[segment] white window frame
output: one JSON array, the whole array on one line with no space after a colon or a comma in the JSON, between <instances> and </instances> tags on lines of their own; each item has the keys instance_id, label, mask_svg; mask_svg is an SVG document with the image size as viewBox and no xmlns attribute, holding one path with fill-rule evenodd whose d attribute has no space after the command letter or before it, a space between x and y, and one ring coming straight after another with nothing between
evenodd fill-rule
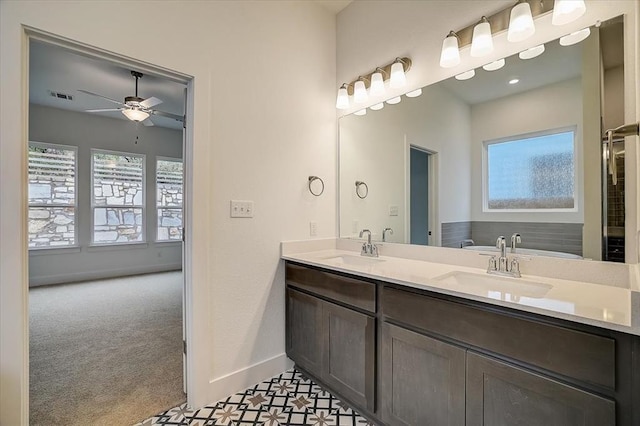
<instances>
[{"instance_id":1,"label":"white window frame","mask_svg":"<svg viewBox=\"0 0 640 426\"><path fill-rule=\"evenodd\" d=\"M578 184L578 167L577 163L578 157L577 125L562 127L540 131L520 134L492 140L483 141L482 154L482 209L483 213L564 213L577 212L579 203ZM501 209L489 208L488 203L489 183L488 160L488 148L490 145L515 141L567 132L573 132L573 157L574 161L573 180L573 190L574 208L548 208L526 209Z\"/></svg>"},{"instance_id":2,"label":"white window frame","mask_svg":"<svg viewBox=\"0 0 640 426\"><path fill-rule=\"evenodd\" d=\"M161 156L156 156L155 166L154 187L155 201L154 205L155 211L155 238L154 242L161 244L181 243L184 237L184 167L184 160L180 158ZM170 161L182 163L183 169L183 177L182 181L183 193L182 207L164 207L158 206L157 193L158 165L158 161ZM167 209L182 210L182 222L181 233L183 237L179 240L158 240L158 230L159 226L158 219L158 211Z\"/></svg>"},{"instance_id":3,"label":"white window frame","mask_svg":"<svg viewBox=\"0 0 640 426\"><path fill-rule=\"evenodd\" d=\"M109 247L131 245L137 245L146 244L146 229L147 225L146 210L147 203L146 202L147 193L146 180L146 155L141 153L124 152L118 151L99 149L91 149L90 161L91 165L90 200L91 208L90 231L90 247ZM94 154L102 154L123 156L142 157L142 185L143 193L141 206L121 205L95 205L94 200ZM142 222L141 226L142 230L140 241L121 242L102 242L96 243L94 239L95 233L94 220L95 222L95 208L105 208L107 207L120 208L138 208L142 209Z\"/></svg>"},{"instance_id":4,"label":"white window frame","mask_svg":"<svg viewBox=\"0 0 640 426\"><path fill-rule=\"evenodd\" d=\"M28 251L76 249L79 247L78 235L78 226L77 222L78 214L78 146L33 141L29 141L28 147L35 146L33 147L60 149L74 151L75 155L74 164L74 198L73 205L67 204L54 204L32 203L28 200L28 211L32 208L73 207L74 209L74 244L65 246L50 246L28 247ZM27 163L30 162L27 157ZM27 164L27 173L29 168ZM29 246L29 240L26 246ZM27 149L27 155L29 152Z\"/></svg>"}]
</instances>

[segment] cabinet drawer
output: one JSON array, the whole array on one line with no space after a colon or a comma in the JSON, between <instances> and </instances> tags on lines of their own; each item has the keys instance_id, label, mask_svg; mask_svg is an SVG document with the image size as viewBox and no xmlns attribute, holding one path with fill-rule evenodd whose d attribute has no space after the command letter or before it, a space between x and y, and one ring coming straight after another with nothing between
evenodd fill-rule
<instances>
[{"instance_id":1,"label":"cabinet drawer","mask_svg":"<svg viewBox=\"0 0 640 426\"><path fill-rule=\"evenodd\" d=\"M338 302L371 312L375 312L375 284L368 282L310 268L293 264L286 262L286 282L289 286L296 287Z\"/></svg>"},{"instance_id":2,"label":"cabinet drawer","mask_svg":"<svg viewBox=\"0 0 640 426\"><path fill-rule=\"evenodd\" d=\"M614 339L590 334L557 326L510 316L502 313L486 311L459 303L439 299L384 286L381 295L381 309L385 319L390 319L479 348L495 353L584 382L615 389L616 357Z\"/></svg>"}]
</instances>

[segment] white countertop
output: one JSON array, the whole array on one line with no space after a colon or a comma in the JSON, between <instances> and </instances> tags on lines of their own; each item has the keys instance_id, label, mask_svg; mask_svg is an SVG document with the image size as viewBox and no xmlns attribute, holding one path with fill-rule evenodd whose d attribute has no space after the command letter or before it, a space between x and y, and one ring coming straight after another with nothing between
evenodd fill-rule
<instances>
[{"instance_id":1,"label":"white countertop","mask_svg":"<svg viewBox=\"0 0 640 426\"><path fill-rule=\"evenodd\" d=\"M387 282L459 297L595 326L640 336L640 293L629 288L525 274L520 278L505 278L487 274L486 269L381 255L376 261L359 260L360 252L333 248L327 249L318 244L314 247L297 244L283 251L282 259ZM471 282L461 283L456 281L455 276L466 278ZM310 251L292 252L290 251L309 247ZM480 285L473 285L476 277Z\"/></svg>"}]
</instances>

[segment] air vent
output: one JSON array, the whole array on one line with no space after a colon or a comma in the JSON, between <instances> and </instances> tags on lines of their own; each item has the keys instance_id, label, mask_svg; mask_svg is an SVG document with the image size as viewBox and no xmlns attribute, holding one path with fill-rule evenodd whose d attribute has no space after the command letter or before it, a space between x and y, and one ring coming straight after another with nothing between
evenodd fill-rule
<instances>
[{"instance_id":1,"label":"air vent","mask_svg":"<svg viewBox=\"0 0 640 426\"><path fill-rule=\"evenodd\" d=\"M71 95L66 94L52 91L49 91L50 96L60 99L64 100L73 101L73 96Z\"/></svg>"}]
</instances>

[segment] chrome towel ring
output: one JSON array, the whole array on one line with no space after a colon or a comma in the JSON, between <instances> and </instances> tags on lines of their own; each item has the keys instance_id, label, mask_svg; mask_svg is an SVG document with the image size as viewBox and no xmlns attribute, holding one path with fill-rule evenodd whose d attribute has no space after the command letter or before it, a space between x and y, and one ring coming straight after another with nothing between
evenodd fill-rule
<instances>
[{"instance_id":1,"label":"chrome towel ring","mask_svg":"<svg viewBox=\"0 0 640 426\"><path fill-rule=\"evenodd\" d=\"M356 193L357 196L361 199L365 199L368 195L369 190L367 185L365 182L361 181L355 181ZM360 188L365 188L363 189Z\"/></svg>"},{"instance_id":2,"label":"chrome towel ring","mask_svg":"<svg viewBox=\"0 0 640 426\"><path fill-rule=\"evenodd\" d=\"M316 176L309 176L308 179L308 188L310 193L315 196L319 196L323 193L325 188L323 180L320 177ZM314 191L312 188L312 183L315 181L319 181L321 186L319 190Z\"/></svg>"}]
</instances>

